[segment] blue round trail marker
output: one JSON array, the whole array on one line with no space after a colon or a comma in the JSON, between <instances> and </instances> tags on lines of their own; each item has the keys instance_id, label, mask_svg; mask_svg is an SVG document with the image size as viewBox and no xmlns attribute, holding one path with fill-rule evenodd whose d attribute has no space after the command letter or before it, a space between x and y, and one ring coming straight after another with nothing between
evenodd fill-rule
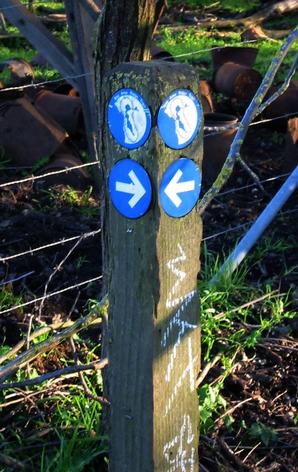
<instances>
[{"instance_id":1,"label":"blue round trail marker","mask_svg":"<svg viewBox=\"0 0 298 472\"><path fill-rule=\"evenodd\" d=\"M108 105L108 125L111 133L117 142L120 145L128 149L135 149L143 145L149 136L151 128L151 114L147 104L140 94L130 88L124 88L117 91L111 98Z\"/></svg>"},{"instance_id":2,"label":"blue round trail marker","mask_svg":"<svg viewBox=\"0 0 298 472\"><path fill-rule=\"evenodd\" d=\"M138 163L130 159L124 159L119 161L112 167L109 178L108 186L112 202L114 206L120 214L128 218L135 219L144 215L147 211L150 205L152 198L152 189L150 180L148 175L144 168Z\"/></svg>"},{"instance_id":3,"label":"blue round trail marker","mask_svg":"<svg viewBox=\"0 0 298 472\"><path fill-rule=\"evenodd\" d=\"M187 158L183 157L173 162L169 167L168 167L163 176L160 184L159 193L160 203L164 211L170 216L176 218L182 217L189 213L194 207L198 200L201 187L201 172L195 162Z\"/></svg>"},{"instance_id":4,"label":"blue round trail marker","mask_svg":"<svg viewBox=\"0 0 298 472\"><path fill-rule=\"evenodd\" d=\"M178 89L169 95L160 107L157 120L158 128L161 136L166 145L173 149L181 149L187 147L194 139L200 128L202 120L202 109L200 104L195 95L190 90L184 89Z\"/></svg>"}]
</instances>

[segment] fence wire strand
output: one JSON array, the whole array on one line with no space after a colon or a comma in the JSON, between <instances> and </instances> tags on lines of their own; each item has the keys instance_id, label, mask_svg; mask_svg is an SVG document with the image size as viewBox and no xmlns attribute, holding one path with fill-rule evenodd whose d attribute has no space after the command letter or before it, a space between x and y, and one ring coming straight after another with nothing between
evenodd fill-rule
<instances>
[{"instance_id":1,"label":"fence wire strand","mask_svg":"<svg viewBox=\"0 0 298 472\"><path fill-rule=\"evenodd\" d=\"M0 189L3 188L14 185L21 184L32 181L40 180L49 176L62 174L70 172L81 168L88 167L96 165L100 166L100 161L94 161L92 162L83 164L75 166L72 166L66 169L59 170L46 173L39 175L33 176L4 183L0 184ZM276 117L269 119L267 119L252 123L248 126L252 126L281 119L292 116L296 116L298 113L298 111L292 113L286 114ZM222 133L222 128L221 131L217 131L213 133L208 133L204 134L204 138L210 136L218 135ZM235 129L239 128L235 124ZM230 126L226 127L230 129Z\"/></svg>"},{"instance_id":2,"label":"fence wire strand","mask_svg":"<svg viewBox=\"0 0 298 472\"><path fill-rule=\"evenodd\" d=\"M4 263L11 260L24 256L28 255L32 255L37 252L51 248L56 246L63 245L69 242L77 240L81 238L83 239L83 240L96 235L100 233L101 232L101 228L97 229L97 230L68 238L64 238L61 240L57 241L41 246L13 255L2 258L1 256L0 261L0 263Z\"/></svg>"},{"instance_id":3,"label":"fence wire strand","mask_svg":"<svg viewBox=\"0 0 298 472\"><path fill-rule=\"evenodd\" d=\"M97 160L92 162L70 167L69 168L51 172L43 173L45 174L33 176L17 180L11 181L6 183L0 184L0 189L5 187L24 183L38 180L51 176L70 172L74 170L92 166L97 165L99 166L100 164Z\"/></svg>"},{"instance_id":4,"label":"fence wire strand","mask_svg":"<svg viewBox=\"0 0 298 472\"><path fill-rule=\"evenodd\" d=\"M254 224L255 221L249 221L249 222L238 225L228 229L203 238L202 241L202 242L216 238L222 235L230 233L246 227L250 225ZM290 214L294 213L298 211L298 208L294 208L294 209L284 211L276 218L281 218Z\"/></svg>"},{"instance_id":5,"label":"fence wire strand","mask_svg":"<svg viewBox=\"0 0 298 472\"><path fill-rule=\"evenodd\" d=\"M0 311L0 315L11 312L11 311L19 309L33 304L42 301L46 300L54 296L59 295L68 291L70 291L85 285L101 280L104 277L101 275L96 277L95 277L76 284L57 291L53 292L50 293L45 296L39 297L29 301L22 304L16 305L7 309Z\"/></svg>"}]
</instances>

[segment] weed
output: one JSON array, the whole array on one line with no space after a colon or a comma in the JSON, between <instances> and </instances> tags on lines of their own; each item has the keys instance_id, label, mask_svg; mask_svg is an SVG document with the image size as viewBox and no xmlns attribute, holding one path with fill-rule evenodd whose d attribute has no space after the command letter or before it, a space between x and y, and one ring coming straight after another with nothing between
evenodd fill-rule
<instances>
[{"instance_id":1,"label":"weed","mask_svg":"<svg viewBox=\"0 0 298 472\"><path fill-rule=\"evenodd\" d=\"M264 446L269 447L267 446L272 445L276 442L277 436L277 435L276 431L260 422L256 423L253 423L248 430L246 434L246 437L251 441L260 441Z\"/></svg>"},{"instance_id":2,"label":"weed","mask_svg":"<svg viewBox=\"0 0 298 472\"><path fill-rule=\"evenodd\" d=\"M23 303L22 297L23 296L14 294L12 287L9 285L7 285L0 289L0 311L9 309L9 308Z\"/></svg>"}]
</instances>

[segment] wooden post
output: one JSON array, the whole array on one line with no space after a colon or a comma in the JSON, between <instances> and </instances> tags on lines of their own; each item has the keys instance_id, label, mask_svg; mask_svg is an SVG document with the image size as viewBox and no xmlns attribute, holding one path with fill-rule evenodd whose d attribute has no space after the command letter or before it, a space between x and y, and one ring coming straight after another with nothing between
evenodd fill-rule
<instances>
[{"instance_id":1,"label":"wooden post","mask_svg":"<svg viewBox=\"0 0 298 472\"><path fill-rule=\"evenodd\" d=\"M193 68L188 65L153 62L123 63L111 72L104 82L107 113L112 106L114 93L124 88L130 88L140 95L149 106L152 122L149 137L140 147L127 149L119 144L112 134L112 127L117 134L114 117L106 116L104 129L107 194L105 218L105 245L107 253L105 270L106 282L110 305L109 320L109 386L111 438L110 472L194 472L198 470L198 400L195 383L199 369L200 353L199 303L197 292L197 280L202 224L195 208L183 217L172 217L166 212L168 208L162 205L162 185L170 165L182 157L187 158L200 167L202 158L202 132L203 124L200 116L193 141L183 149L171 149L162 139L157 126L157 115L161 105L176 89L191 90L197 96L198 78ZM118 203L126 200L125 192L133 192L127 185L129 180L125 172L116 172L120 160L123 165L132 161L141 165L147 171L152 187L152 201L147 212L139 218L129 218L120 214L117 207L117 199L122 193ZM193 188L191 182L184 187L185 178L176 172L174 179L170 178L171 185L176 185L178 200ZM180 115L181 108L175 106L176 125L184 128ZM123 114L132 110L132 105L123 101ZM113 189L115 173L119 176ZM186 108L186 119L192 119ZM118 129L122 126L119 120Z\"/></svg>"}]
</instances>

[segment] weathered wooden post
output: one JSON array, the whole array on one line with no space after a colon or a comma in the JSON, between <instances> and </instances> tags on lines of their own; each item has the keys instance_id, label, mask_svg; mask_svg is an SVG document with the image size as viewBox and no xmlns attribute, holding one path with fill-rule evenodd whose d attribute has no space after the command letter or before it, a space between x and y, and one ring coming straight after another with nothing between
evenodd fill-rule
<instances>
[{"instance_id":1,"label":"weathered wooden post","mask_svg":"<svg viewBox=\"0 0 298 472\"><path fill-rule=\"evenodd\" d=\"M109 398L111 402L111 442L110 471L115 472L193 472L198 470L198 401L195 385L200 359L199 305L197 291L201 234L201 221L195 209L201 186L200 169L202 154L202 109L196 96L199 80L191 66L154 61L122 64L113 70L104 82L106 103L105 144L105 167L107 178L107 198L105 220L105 239L108 261L105 275L110 304L109 325Z\"/></svg>"}]
</instances>

